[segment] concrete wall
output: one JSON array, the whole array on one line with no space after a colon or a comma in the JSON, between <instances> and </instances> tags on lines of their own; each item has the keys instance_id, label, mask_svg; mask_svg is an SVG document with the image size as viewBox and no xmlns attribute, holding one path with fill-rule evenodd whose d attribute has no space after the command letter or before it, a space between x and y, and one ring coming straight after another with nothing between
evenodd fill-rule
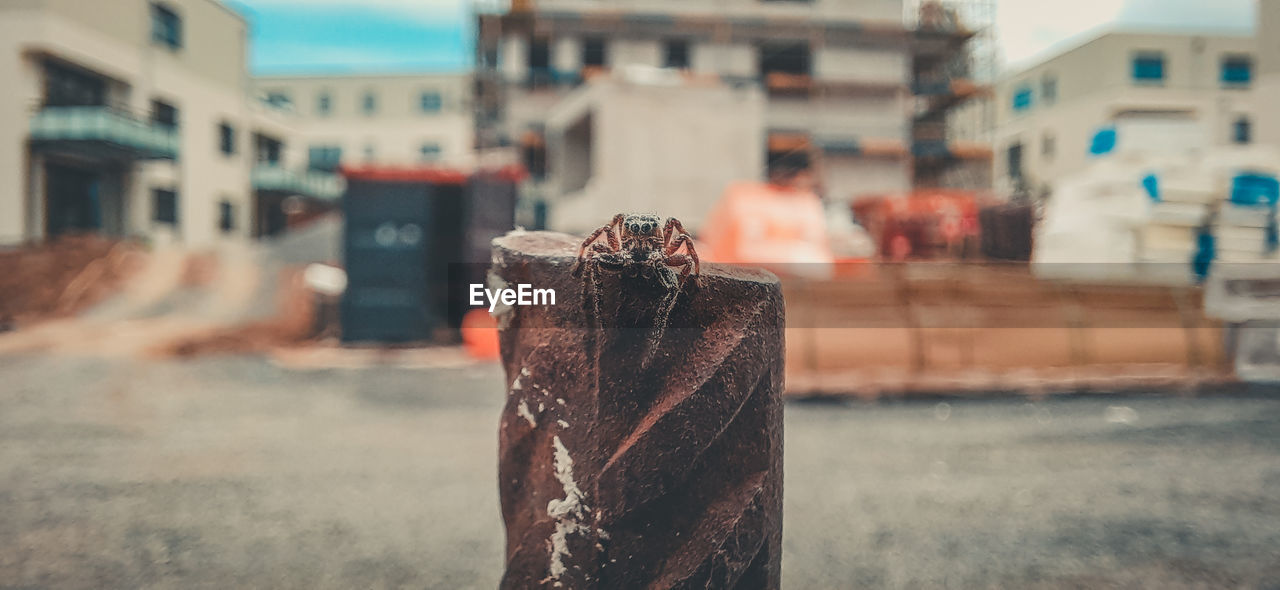
<instances>
[{"instance_id":1,"label":"concrete wall","mask_svg":"<svg viewBox=\"0 0 1280 590\"><path fill-rule=\"evenodd\" d=\"M910 129L910 123L905 115L907 107L904 95L869 95L854 97L823 97L810 99L800 98L774 98L769 101L765 122L770 130L803 132L818 136L857 138L896 139L905 141Z\"/></svg>"},{"instance_id":2,"label":"concrete wall","mask_svg":"<svg viewBox=\"0 0 1280 590\"><path fill-rule=\"evenodd\" d=\"M696 43L691 46L691 68L696 73L740 77L754 77L758 75L758 50L750 44L742 43L724 44Z\"/></svg>"},{"instance_id":3,"label":"concrete wall","mask_svg":"<svg viewBox=\"0 0 1280 590\"><path fill-rule=\"evenodd\" d=\"M620 212L654 212L679 218L688 229L696 230L730 181L762 177L763 114L764 100L758 88L638 86L607 79L594 81L577 92L552 113L547 126L554 143L550 147L551 184L572 183L582 172L579 167L583 158L573 156L581 146L570 145L561 137L589 116L591 128L590 159L593 169L583 189L569 193L551 203L551 227L558 230L580 232L596 228ZM581 138L581 131L568 133L568 142Z\"/></svg>"},{"instance_id":4,"label":"concrete wall","mask_svg":"<svg viewBox=\"0 0 1280 590\"><path fill-rule=\"evenodd\" d=\"M1257 56L1255 91L1260 105L1268 106L1257 110L1257 133L1259 141L1280 147L1280 110L1272 106L1280 103L1280 2L1273 0L1261 0L1257 2L1258 8L1255 32L1255 49Z\"/></svg>"},{"instance_id":5,"label":"concrete wall","mask_svg":"<svg viewBox=\"0 0 1280 590\"><path fill-rule=\"evenodd\" d=\"M27 228L37 222L38 212L28 203L27 190L31 177L26 145L28 119L31 107L39 100L41 92L34 64L20 55L27 31L36 25L37 20L32 13L0 12L0 80L6 80L6 90L0 93L0 245L21 242L28 234Z\"/></svg>"},{"instance_id":6,"label":"concrete wall","mask_svg":"<svg viewBox=\"0 0 1280 590\"><path fill-rule=\"evenodd\" d=\"M872 82L890 84L908 84L911 57L905 52L900 50L833 47L824 47L814 51L814 75L821 80Z\"/></svg>"},{"instance_id":7,"label":"concrete wall","mask_svg":"<svg viewBox=\"0 0 1280 590\"><path fill-rule=\"evenodd\" d=\"M299 151L304 154L310 146L330 145L342 147L343 164L379 163L384 164L416 164L424 162L422 146L429 143L439 145L442 153L434 162L461 164L470 161L473 151L473 124L470 100L470 76L462 74L409 74L390 76L301 76L256 78L253 83L256 94L283 93L291 98L299 135ZM440 111L428 112L421 108L421 94L437 92L442 100ZM377 110L370 115L362 109L365 94L376 96ZM319 96L329 95L330 112L326 114L319 110ZM372 158L366 157L366 150L372 146Z\"/></svg>"},{"instance_id":8,"label":"concrete wall","mask_svg":"<svg viewBox=\"0 0 1280 590\"><path fill-rule=\"evenodd\" d=\"M902 194L911 187L910 166L906 159L882 159L836 154L827 154L823 158L819 168L826 197L832 201L849 203L860 197L891 194Z\"/></svg>"},{"instance_id":9,"label":"concrete wall","mask_svg":"<svg viewBox=\"0 0 1280 590\"><path fill-rule=\"evenodd\" d=\"M185 67L200 72L204 76L227 85L240 85L244 77L246 24L241 17L218 2L211 0L163 0L162 4L179 15L183 23L183 49L172 56ZM134 45L148 42L151 33L150 0L26 0L18 3L30 9L37 9L91 29L120 43Z\"/></svg>"}]
</instances>

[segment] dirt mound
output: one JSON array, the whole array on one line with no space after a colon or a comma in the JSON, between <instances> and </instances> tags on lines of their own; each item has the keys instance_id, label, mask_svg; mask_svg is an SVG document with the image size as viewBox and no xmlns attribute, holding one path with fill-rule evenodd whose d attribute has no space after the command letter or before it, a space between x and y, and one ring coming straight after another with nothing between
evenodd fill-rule
<instances>
[{"instance_id":1,"label":"dirt mound","mask_svg":"<svg viewBox=\"0 0 1280 590\"><path fill-rule=\"evenodd\" d=\"M277 313L273 317L263 320L188 336L166 344L155 351L160 356L190 357L213 354L238 354L264 352L275 348L303 344L321 338L316 321L317 303L315 294L306 286L300 269L292 268L283 271L278 279L281 283L277 304Z\"/></svg>"},{"instance_id":2,"label":"dirt mound","mask_svg":"<svg viewBox=\"0 0 1280 590\"><path fill-rule=\"evenodd\" d=\"M73 315L118 290L127 278L140 267L144 252L142 246L133 242L116 240L94 235L64 236L51 242L0 251L0 330L42 319Z\"/></svg>"}]
</instances>

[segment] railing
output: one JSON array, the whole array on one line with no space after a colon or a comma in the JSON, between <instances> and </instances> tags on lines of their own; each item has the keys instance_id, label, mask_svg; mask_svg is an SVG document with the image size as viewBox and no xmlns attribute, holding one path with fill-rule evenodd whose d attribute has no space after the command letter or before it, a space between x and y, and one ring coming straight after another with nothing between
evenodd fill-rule
<instances>
[{"instance_id":1,"label":"railing","mask_svg":"<svg viewBox=\"0 0 1280 590\"><path fill-rule=\"evenodd\" d=\"M345 188L345 184L341 176L336 174L316 171L297 171L268 164L259 164L251 171L251 182L254 189L260 191L269 191L293 194L325 200L333 200L341 197Z\"/></svg>"},{"instance_id":2,"label":"railing","mask_svg":"<svg viewBox=\"0 0 1280 590\"><path fill-rule=\"evenodd\" d=\"M120 107L108 105L70 106L41 105L30 121L31 140L50 142L83 141L108 143L132 152L139 159L177 159L179 152L179 135L176 128L141 118Z\"/></svg>"}]
</instances>

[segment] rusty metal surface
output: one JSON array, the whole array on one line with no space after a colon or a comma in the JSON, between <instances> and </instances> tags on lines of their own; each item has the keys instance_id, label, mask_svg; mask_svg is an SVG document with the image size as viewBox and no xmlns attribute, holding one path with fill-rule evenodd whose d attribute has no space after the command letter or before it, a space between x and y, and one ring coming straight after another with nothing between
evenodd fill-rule
<instances>
[{"instance_id":1,"label":"rusty metal surface","mask_svg":"<svg viewBox=\"0 0 1280 590\"><path fill-rule=\"evenodd\" d=\"M778 280L767 272L706 265L699 285L687 284L681 291L661 332L652 330L662 300L651 280L619 274L598 274L594 291L569 275L579 238L546 232L517 232L495 241L492 283L527 284L557 290L557 306L511 308L499 313L501 351L509 389L500 430L500 497L507 532L505 588L777 588L780 584L782 463L783 298ZM639 368L651 346L652 361ZM647 341L660 332L656 345Z\"/></svg>"}]
</instances>

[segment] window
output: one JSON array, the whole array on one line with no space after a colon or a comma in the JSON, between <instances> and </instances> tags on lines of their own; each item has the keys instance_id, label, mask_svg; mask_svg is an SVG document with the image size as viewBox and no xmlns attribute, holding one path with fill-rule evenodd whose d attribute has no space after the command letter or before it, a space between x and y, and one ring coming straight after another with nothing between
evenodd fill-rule
<instances>
[{"instance_id":1,"label":"window","mask_svg":"<svg viewBox=\"0 0 1280 590\"><path fill-rule=\"evenodd\" d=\"M45 81L45 106L101 106L106 104L106 79L84 70L48 60L44 65Z\"/></svg>"},{"instance_id":2,"label":"window","mask_svg":"<svg viewBox=\"0 0 1280 590\"><path fill-rule=\"evenodd\" d=\"M1046 132L1041 139L1041 154L1046 159L1052 159L1056 152L1056 138L1052 133Z\"/></svg>"},{"instance_id":3,"label":"window","mask_svg":"<svg viewBox=\"0 0 1280 590\"><path fill-rule=\"evenodd\" d=\"M1237 144L1247 144L1251 143L1251 122L1247 117L1241 116L1233 123L1233 142Z\"/></svg>"},{"instance_id":4,"label":"window","mask_svg":"<svg viewBox=\"0 0 1280 590\"><path fill-rule=\"evenodd\" d=\"M667 40L664 45L664 60L663 65L666 68L679 69L688 69L690 66L690 48L688 40Z\"/></svg>"},{"instance_id":5,"label":"window","mask_svg":"<svg viewBox=\"0 0 1280 590\"><path fill-rule=\"evenodd\" d=\"M261 164L272 166L276 166L280 164L283 147L283 142L272 137L260 134L254 134L255 161Z\"/></svg>"},{"instance_id":6,"label":"window","mask_svg":"<svg viewBox=\"0 0 1280 590\"><path fill-rule=\"evenodd\" d=\"M229 124L224 122L219 125L220 150L223 154L229 156L235 154L236 150L235 141L235 129Z\"/></svg>"},{"instance_id":7,"label":"window","mask_svg":"<svg viewBox=\"0 0 1280 590\"><path fill-rule=\"evenodd\" d=\"M219 203L219 229L224 233L229 233L235 230L235 211L233 203L227 200L224 200Z\"/></svg>"},{"instance_id":8,"label":"window","mask_svg":"<svg viewBox=\"0 0 1280 590\"><path fill-rule=\"evenodd\" d=\"M332 100L331 95L327 92L322 92L317 96L316 105L316 111L319 116L327 116L331 113L332 107Z\"/></svg>"},{"instance_id":9,"label":"window","mask_svg":"<svg viewBox=\"0 0 1280 590\"><path fill-rule=\"evenodd\" d=\"M367 91L364 95L362 104L363 112L367 115L372 115L376 113L378 107L376 94L371 91Z\"/></svg>"},{"instance_id":10,"label":"window","mask_svg":"<svg viewBox=\"0 0 1280 590\"><path fill-rule=\"evenodd\" d=\"M810 49L807 43L766 43L759 48L759 71L766 76L771 73L780 73L796 75L809 75L811 71Z\"/></svg>"},{"instance_id":11,"label":"window","mask_svg":"<svg viewBox=\"0 0 1280 590\"><path fill-rule=\"evenodd\" d=\"M1251 81L1252 69L1252 62L1250 58L1246 56L1229 56L1222 59L1221 70L1221 82L1224 87L1240 88L1244 87L1248 87Z\"/></svg>"},{"instance_id":12,"label":"window","mask_svg":"<svg viewBox=\"0 0 1280 590\"><path fill-rule=\"evenodd\" d=\"M545 37L530 38L527 57L527 62L529 70L528 84L533 87L550 85L553 81L550 68L550 51L549 40Z\"/></svg>"},{"instance_id":13,"label":"window","mask_svg":"<svg viewBox=\"0 0 1280 590\"><path fill-rule=\"evenodd\" d=\"M309 147L309 158L308 165L311 170L330 172L337 170L340 164L342 153L341 147L329 145L314 145Z\"/></svg>"},{"instance_id":14,"label":"window","mask_svg":"<svg viewBox=\"0 0 1280 590\"><path fill-rule=\"evenodd\" d=\"M422 160L430 162L439 160L442 152L441 146L437 143L431 142L422 144L421 149L421 154Z\"/></svg>"},{"instance_id":15,"label":"window","mask_svg":"<svg viewBox=\"0 0 1280 590\"><path fill-rule=\"evenodd\" d=\"M1028 110L1032 106L1033 98L1033 93L1032 88L1027 84L1016 89L1012 97L1012 108L1014 112L1020 112Z\"/></svg>"},{"instance_id":16,"label":"window","mask_svg":"<svg viewBox=\"0 0 1280 590\"><path fill-rule=\"evenodd\" d=\"M1162 83L1164 79L1164 58L1163 54L1157 53L1139 53L1133 57L1132 68L1132 77L1135 82L1154 84Z\"/></svg>"},{"instance_id":17,"label":"window","mask_svg":"<svg viewBox=\"0 0 1280 590\"><path fill-rule=\"evenodd\" d=\"M439 112L442 108L442 97L440 93L435 91L427 91L420 94L420 108L425 113L434 113Z\"/></svg>"},{"instance_id":18,"label":"window","mask_svg":"<svg viewBox=\"0 0 1280 590\"><path fill-rule=\"evenodd\" d=\"M1057 94L1057 79L1055 75L1047 74L1042 78L1041 87L1041 97L1045 105L1051 105L1056 102Z\"/></svg>"},{"instance_id":19,"label":"window","mask_svg":"<svg viewBox=\"0 0 1280 590\"><path fill-rule=\"evenodd\" d=\"M807 135L792 136L788 134L780 136L776 134L769 137L765 147L765 167L768 178L776 180L785 180L809 169L812 163L808 153L809 139Z\"/></svg>"},{"instance_id":20,"label":"window","mask_svg":"<svg viewBox=\"0 0 1280 590\"><path fill-rule=\"evenodd\" d=\"M607 46L604 39L596 37L583 38L582 62L584 67L603 67L607 65Z\"/></svg>"},{"instance_id":21,"label":"window","mask_svg":"<svg viewBox=\"0 0 1280 590\"><path fill-rule=\"evenodd\" d=\"M293 101L291 96L289 93L282 91L271 91L273 92L268 92L265 98L265 102L273 107L280 108L286 108L292 106Z\"/></svg>"},{"instance_id":22,"label":"window","mask_svg":"<svg viewBox=\"0 0 1280 590\"><path fill-rule=\"evenodd\" d=\"M1022 159L1022 143L1016 143L1011 145L1007 149L1007 165L1009 178L1013 180L1020 180L1023 178Z\"/></svg>"},{"instance_id":23,"label":"window","mask_svg":"<svg viewBox=\"0 0 1280 590\"><path fill-rule=\"evenodd\" d=\"M182 47L182 26L181 19L175 11L166 5L154 2L151 6L151 36L153 43L159 44L175 50Z\"/></svg>"},{"instance_id":24,"label":"window","mask_svg":"<svg viewBox=\"0 0 1280 590\"><path fill-rule=\"evenodd\" d=\"M758 47L758 71L769 96L807 96L811 90L811 55L809 45L803 42L794 43L764 43Z\"/></svg>"},{"instance_id":25,"label":"window","mask_svg":"<svg viewBox=\"0 0 1280 590\"><path fill-rule=\"evenodd\" d=\"M550 66L550 52L549 41L546 37L537 38L531 39L528 50L528 67L532 70L547 70Z\"/></svg>"},{"instance_id":26,"label":"window","mask_svg":"<svg viewBox=\"0 0 1280 590\"><path fill-rule=\"evenodd\" d=\"M547 173L547 151L544 137L539 131L529 130L521 138L521 159L527 171L534 180L544 180Z\"/></svg>"},{"instance_id":27,"label":"window","mask_svg":"<svg viewBox=\"0 0 1280 590\"><path fill-rule=\"evenodd\" d=\"M152 189L153 213L153 220L157 222L176 226L178 223L178 208L177 195L176 191L167 189Z\"/></svg>"},{"instance_id":28,"label":"window","mask_svg":"<svg viewBox=\"0 0 1280 590\"><path fill-rule=\"evenodd\" d=\"M156 125L170 129L176 129L178 125L178 109L170 104L160 100L152 100L152 122Z\"/></svg>"}]
</instances>

